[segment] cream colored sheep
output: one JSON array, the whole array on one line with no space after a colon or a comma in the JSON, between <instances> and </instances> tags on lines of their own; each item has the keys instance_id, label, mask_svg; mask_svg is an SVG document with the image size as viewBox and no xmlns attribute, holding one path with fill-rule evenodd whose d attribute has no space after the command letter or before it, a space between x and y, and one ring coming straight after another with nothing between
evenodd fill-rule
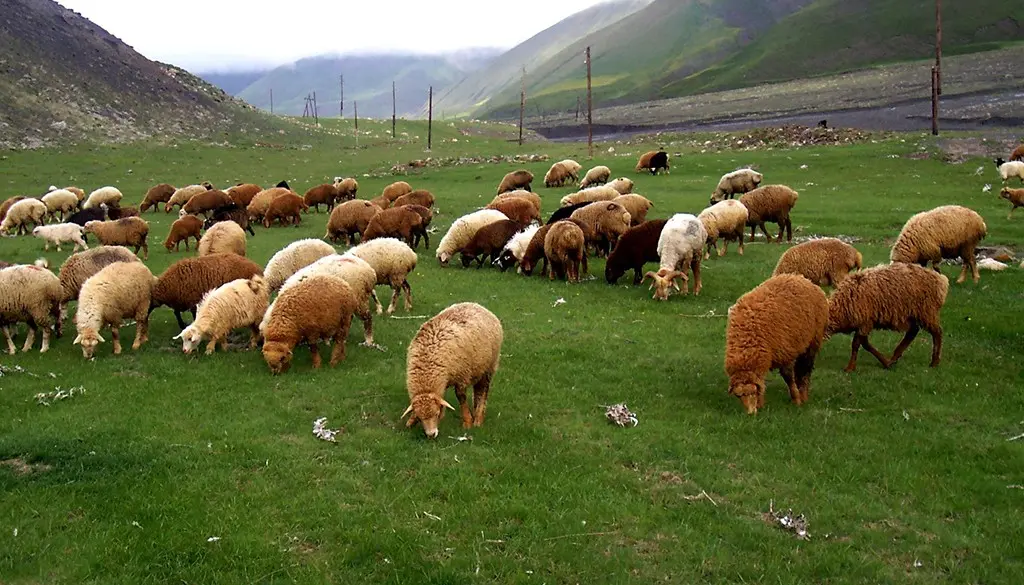
<instances>
[{"instance_id":1,"label":"cream colored sheep","mask_svg":"<svg viewBox=\"0 0 1024 585\"><path fill-rule=\"evenodd\" d=\"M963 283L966 279L968 270L972 271L973 280L976 284L980 278L975 255L976 246L987 234L987 227L981 215L969 208L957 205L946 205L913 215L904 225L891 251L890 260L894 262L919 264L923 266L932 263L934 270L939 271L939 263L945 258L960 258L963 264L957 283Z\"/></svg>"},{"instance_id":2,"label":"cream colored sheep","mask_svg":"<svg viewBox=\"0 0 1024 585\"><path fill-rule=\"evenodd\" d=\"M61 223L35 227L32 232L33 236L44 240L44 251L49 251L49 243L54 243L58 252L61 252L61 243L70 242L74 243L73 252L77 252L80 248L84 250L89 248L83 238L83 226L72 223Z\"/></svg>"},{"instance_id":3,"label":"cream colored sheep","mask_svg":"<svg viewBox=\"0 0 1024 585\"><path fill-rule=\"evenodd\" d=\"M47 208L42 201L32 198L27 198L18 201L11 205L6 215L0 225L0 234L5 234L16 228L16 235L29 234L28 224L32 223L33 227L44 225Z\"/></svg>"},{"instance_id":4,"label":"cream colored sheep","mask_svg":"<svg viewBox=\"0 0 1024 585\"><path fill-rule=\"evenodd\" d=\"M600 185L607 183L611 175L611 170L606 166L600 165L594 167L587 172L580 184L581 190L591 186Z\"/></svg>"},{"instance_id":5,"label":"cream colored sheep","mask_svg":"<svg viewBox=\"0 0 1024 585\"><path fill-rule=\"evenodd\" d=\"M94 207L98 207L104 203L110 206L119 206L120 202L123 197L122 193L117 188L110 186L105 186L91 192L88 197L82 205L82 209L88 209Z\"/></svg>"},{"instance_id":6,"label":"cream colored sheep","mask_svg":"<svg viewBox=\"0 0 1024 585\"><path fill-rule=\"evenodd\" d=\"M726 255L729 241L738 240L738 253L743 256L744 246L744 233L748 218L748 212L745 206L738 200L726 200L715 204L703 210L698 216L707 231L707 248L704 254L704 260L710 258L710 252L712 248L716 249L719 256ZM724 239L724 244L722 249L717 248L717 239Z\"/></svg>"},{"instance_id":7,"label":"cream colored sheep","mask_svg":"<svg viewBox=\"0 0 1024 585\"><path fill-rule=\"evenodd\" d=\"M503 213L492 209L484 209L459 217L454 221L437 247L435 254L442 266L446 266L451 258L458 253L470 242L477 231L484 226L498 221L510 219Z\"/></svg>"},{"instance_id":8,"label":"cream colored sheep","mask_svg":"<svg viewBox=\"0 0 1024 585\"><path fill-rule=\"evenodd\" d=\"M213 290L206 293L198 305L196 318L193 323L180 332L174 339L181 339L184 353L189 354L205 339L210 339L205 352L208 356L213 353L219 343L222 351L227 351L227 335L234 329L245 327L251 328L250 350L255 348L260 335L258 326L267 311L269 299L269 294L266 282L262 276L254 275L248 279L237 279L224 284Z\"/></svg>"},{"instance_id":9,"label":"cream colored sheep","mask_svg":"<svg viewBox=\"0 0 1024 585\"><path fill-rule=\"evenodd\" d=\"M182 207L194 196L208 190L207 184L195 184L182 187L175 190L167 201L164 208L165 213L169 213L174 207Z\"/></svg>"},{"instance_id":10,"label":"cream colored sheep","mask_svg":"<svg viewBox=\"0 0 1024 585\"><path fill-rule=\"evenodd\" d=\"M836 238L818 238L794 246L783 253L776 266L773 275L787 273L800 274L812 282L820 286L837 286L853 270L862 269L863 257L853 246Z\"/></svg>"},{"instance_id":11,"label":"cream colored sheep","mask_svg":"<svg viewBox=\"0 0 1024 585\"><path fill-rule=\"evenodd\" d=\"M569 218L579 224L583 231L588 245L594 245L600 254L607 255L618 239L623 234L630 228L631 218L629 213L624 206L613 201L602 201L590 204L578 209L571 214Z\"/></svg>"},{"instance_id":12,"label":"cream colored sheep","mask_svg":"<svg viewBox=\"0 0 1024 585\"><path fill-rule=\"evenodd\" d=\"M621 205L630 213L631 220L631 226L637 226L646 221L646 216L650 209L654 204L650 200L643 196L638 194L628 193L610 200Z\"/></svg>"},{"instance_id":13,"label":"cream colored sheep","mask_svg":"<svg viewBox=\"0 0 1024 585\"><path fill-rule=\"evenodd\" d=\"M73 193L65 189L58 189L49 192L42 196L41 200L47 206L47 213L51 220L59 218L62 223L65 218L65 214L69 215L77 209L79 202L77 196Z\"/></svg>"},{"instance_id":14,"label":"cream colored sheep","mask_svg":"<svg viewBox=\"0 0 1024 585\"><path fill-rule=\"evenodd\" d=\"M646 273L644 279L651 278L655 289L654 298L667 301L672 288L680 289L675 279L683 279L682 294L688 294L688 271L692 271L694 282L694 294L698 295L702 288L700 265L703 257L703 250L707 240L707 233L701 221L691 214L674 214L666 223L659 236L657 250L660 260L659 271Z\"/></svg>"},{"instance_id":15,"label":"cream colored sheep","mask_svg":"<svg viewBox=\"0 0 1024 585\"><path fill-rule=\"evenodd\" d=\"M561 187L568 183L575 183L578 179L570 167L566 165L564 161L554 163L550 168L545 175L544 180L546 187Z\"/></svg>"},{"instance_id":16,"label":"cream colored sheep","mask_svg":"<svg viewBox=\"0 0 1024 585\"><path fill-rule=\"evenodd\" d=\"M54 327L57 335L61 335L62 325L61 303L63 295L58 277L46 269L44 260L32 265L15 265L0 269L0 323L7 342L8 353L14 355L16 351L10 329L10 325L25 321L28 326L28 333L21 351L26 352L32 348L37 330L41 332L41 354L49 350L50 328Z\"/></svg>"},{"instance_id":17,"label":"cream colored sheep","mask_svg":"<svg viewBox=\"0 0 1024 585\"><path fill-rule=\"evenodd\" d=\"M611 201L622 195L618 191L606 185L583 189L576 193L564 196L560 201L560 207L566 207L582 203L587 203L601 201Z\"/></svg>"},{"instance_id":18,"label":"cream colored sheep","mask_svg":"<svg viewBox=\"0 0 1024 585\"><path fill-rule=\"evenodd\" d=\"M634 182L626 177L615 178L613 181L607 183L606 186L613 188L621 194L624 195L633 193L633 190L635 186Z\"/></svg>"},{"instance_id":19,"label":"cream colored sheep","mask_svg":"<svg viewBox=\"0 0 1024 585\"><path fill-rule=\"evenodd\" d=\"M414 250L406 244L395 238L379 238L361 244L350 249L347 254L359 257L370 265L376 273L378 285L387 285L392 287L393 295L387 310L388 315L393 314L402 290L406 293L405 307L407 311L411 311L412 305L411 286L408 281L408 276L416 267L418 258ZM381 304L374 294L374 299L377 303L377 314L381 314L383 309Z\"/></svg>"},{"instance_id":20,"label":"cream colored sheep","mask_svg":"<svg viewBox=\"0 0 1024 585\"><path fill-rule=\"evenodd\" d=\"M234 221L217 222L207 230L198 243L198 256L220 253L232 253L242 256L246 256L246 247L247 243L245 231Z\"/></svg>"},{"instance_id":21,"label":"cream colored sheep","mask_svg":"<svg viewBox=\"0 0 1024 585\"><path fill-rule=\"evenodd\" d=\"M79 297L75 318L77 336L73 342L82 346L83 355L87 360L92 357L98 344L105 341L100 334L103 328L110 326L114 355L121 354L119 329L124 318L134 319L136 323L136 335L131 349L136 350L148 339L148 320L152 291L157 280L145 264L138 262L116 262L103 268L84 283Z\"/></svg>"},{"instance_id":22,"label":"cream colored sheep","mask_svg":"<svg viewBox=\"0 0 1024 585\"><path fill-rule=\"evenodd\" d=\"M267 264L264 273L270 291L276 291L282 286L286 279L297 271L321 258L335 253L334 247L314 237L293 242L273 255Z\"/></svg>"}]
</instances>

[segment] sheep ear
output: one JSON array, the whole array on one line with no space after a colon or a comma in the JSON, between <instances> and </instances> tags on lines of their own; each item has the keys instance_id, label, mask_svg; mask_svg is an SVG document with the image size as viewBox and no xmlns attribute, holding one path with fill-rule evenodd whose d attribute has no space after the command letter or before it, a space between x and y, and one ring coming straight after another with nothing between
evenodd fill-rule
<instances>
[{"instance_id":1,"label":"sheep ear","mask_svg":"<svg viewBox=\"0 0 1024 585\"><path fill-rule=\"evenodd\" d=\"M97 334L97 338L100 343L104 343L106 342L104 338L101 335Z\"/></svg>"},{"instance_id":2,"label":"sheep ear","mask_svg":"<svg viewBox=\"0 0 1024 585\"><path fill-rule=\"evenodd\" d=\"M413 409L412 405L410 404L407 408L402 414L400 418L405 418Z\"/></svg>"},{"instance_id":3,"label":"sheep ear","mask_svg":"<svg viewBox=\"0 0 1024 585\"><path fill-rule=\"evenodd\" d=\"M184 335L185 331L186 330L182 330L179 334L173 337L172 339L176 340L178 339L182 339Z\"/></svg>"},{"instance_id":4,"label":"sheep ear","mask_svg":"<svg viewBox=\"0 0 1024 585\"><path fill-rule=\"evenodd\" d=\"M457 410L441 397L437 396L439 397L436 397L439 404L453 411Z\"/></svg>"},{"instance_id":5,"label":"sheep ear","mask_svg":"<svg viewBox=\"0 0 1024 585\"><path fill-rule=\"evenodd\" d=\"M73 340L73 345L78 344L80 344L82 338L80 333L79 335L75 336L77 337Z\"/></svg>"}]
</instances>

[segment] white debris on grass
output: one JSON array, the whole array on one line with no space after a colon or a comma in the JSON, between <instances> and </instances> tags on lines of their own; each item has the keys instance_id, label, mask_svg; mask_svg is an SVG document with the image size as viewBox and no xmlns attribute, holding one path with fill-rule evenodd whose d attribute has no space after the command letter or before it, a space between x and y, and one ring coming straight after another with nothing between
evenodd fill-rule
<instances>
[{"instance_id":1,"label":"white debris on grass","mask_svg":"<svg viewBox=\"0 0 1024 585\"><path fill-rule=\"evenodd\" d=\"M340 429L330 429L326 428L327 421L327 417L320 417L313 422L313 434L318 438L325 441L336 442L336 435L341 432Z\"/></svg>"},{"instance_id":2,"label":"white debris on grass","mask_svg":"<svg viewBox=\"0 0 1024 585\"><path fill-rule=\"evenodd\" d=\"M554 303L552 306L553 308L563 304L566 304L567 301L563 298L558 298Z\"/></svg>"},{"instance_id":3,"label":"white debris on grass","mask_svg":"<svg viewBox=\"0 0 1024 585\"><path fill-rule=\"evenodd\" d=\"M765 515L765 519L785 530L792 532L798 539L805 540L810 540L810 534L807 529L809 523L803 514L794 516L792 509L789 509L784 513L774 510L774 503L771 499L769 510Z\"/></svg>"},{"instance_id":4,"label":"white debris on grass","mask_svg":"<svg viewBox=\"0 0 1024 585\"><path fill-rule=\"evenodd\" d=\"M634 427L638 425L638 417L628 409L625 403L620 403L606 407L606 417L619 426L623 427L629 424Z\"/></svg>"},{"instance_id":5,"label":"white debris on grass","mask_svg":"<svg viewBox=\"0 0 1024 585\"><path fill-rule=\"evenodd\" d=\"M992 187L992 185L990 184L985 184L982 189L983 194L984 193L987 193L991 191Z\"/></svg>"},{"instance_id":6,"label":"white debris on grass","mask_svg":"<svg viewBox=\"0 0 1024 585\"><path fill-rule=\"evenodd\" d=\"M977 262L979 268L988 270L999 271L1006 269L1008 265L991 258L984 258Z\"/></svg>"},{"instance_id":7,"label":"white debris on grass","mask_svg":"<svg viewBox=\"0 0 1024 585\"><path fill-rule=\"evenodd\" d=\"M66 390L59 386L53 391L48 393L37 393L34 398L39 405L49 406L54 402L68 399L86 393L85 387L79 386L73 387Z\"/></svg>"}]
</instances>

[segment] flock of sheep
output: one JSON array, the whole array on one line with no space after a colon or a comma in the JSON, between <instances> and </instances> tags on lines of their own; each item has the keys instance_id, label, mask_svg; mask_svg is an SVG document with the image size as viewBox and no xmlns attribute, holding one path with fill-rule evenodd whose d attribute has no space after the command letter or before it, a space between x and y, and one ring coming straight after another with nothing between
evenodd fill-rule
<instances>
[{"instance_id":1,"label":"flock of sheep","mask_svg":"<svg viewBox=\"0 0 1024 585\"><path fill-rule=\"evenodd\" d=\"M149 314L162 305L174 311L184 352L190 353L205 341L207 354L226 349L229 332L249 328L251 349L259 347L272 374L288 371L298 344L310 347L314 367L320 367L319 342L333 343L330 366L342 361L353 315L364 323L364 345L374 345L372 315L385 312L374 288L382 284L394 289L387 313L393 313L403 292L407 311L413 306L408 276L417 266L419 240L428 248L435 196L399 180L372 200L357 199L358 182L339 177L300 196L283 181L270 189L244 183L222 191L207 183L178 188L163 183L150 189L139 207L121 206L121 192L105 186L87 195L80 188L52 188L40 198L12 198L0 204L0 232L29 233L55 244L74 242L74 252L54 275L42 261L29 265L0 264L0 322L11 354L16 351L10 327L24 321L29 326L22 352L31 349L38 331L43 353L49 348L51 331L60 337L67 304L76 300L74 344L81 345L84 358L92 358L108 329L115 354L122 352L118 330L125 319L137 322L133 350L147 341ZM948 280L937 269L943 259L960 258L964 264L957 282L980 279L974 249L988 231L982 217L967 207L947 205L911 216L897 237L888 264L862 270L862 256L853 246L834 238L819 238L789 248L780 257L772 277L739 298L729 310L725 358L730 390L752 415L764 404L766 373L778 369L797 405L806 401L815 358L824 340L836 333L854 334L848 371L853 370L861 345L887 367L897 361L922 328L933 337L932 367L941 360L942 331L939 314L947 296ZM646 220L652 201L633 192L634 182L599 165L581 176L580 164L568 159L554 163L543 180L548 188L580 183L580 190L561 199L561 206L542 224L540 196L530 190L534 174L522 169L505 175L491 204L455 219L435 249L435 256L444 267L457 255L467 268L473 261L529 275L541 264L541 274L578 283L588 271L588 256L606 257L605 279L614 284L631 268L636 286L649 279L656 299L667 300L674 291L701 293L701 264L714 249L723 257L731 240L743 255L745 228L753 240L759 227L770 242L765 222L779 224L777 240L792 239L791 215L799 194L785 185L762 185L763 175L749 167L724 174L712 192L709 206L696 214L676 213L667 219ZM407 353L408 426L419 422L432 438L445 408L455 410L443 396L454 385L465 427L482 424L491 379L497 369L503 333L499 319L476 303L456 303L422 325ZM322 239L299 239L276 252L264 268L246 258L246 235L255 223L288 225L302 221L302 213L324 204L330 212L324 239L354 245L342 254ZM165 212L181 207L163 244L169 252L195 238L198 256L179 259L157 277L137 256L148 257L148 224L140 214L162 203ZM906 332L891 357L883 356L867 339L874 328ZM668 153L656 150L643 155L634 170L669 171ZM1001 176L1024 178L1024 161L997 162ZM474 413L468 408L466 391L474 387ZM88 248L87 234L94 234L101 245ZM648 262L658 262L658 271L642 272ZM186 325L182 313L191 312L193 323Z\"/></svg>"}]
</instances>

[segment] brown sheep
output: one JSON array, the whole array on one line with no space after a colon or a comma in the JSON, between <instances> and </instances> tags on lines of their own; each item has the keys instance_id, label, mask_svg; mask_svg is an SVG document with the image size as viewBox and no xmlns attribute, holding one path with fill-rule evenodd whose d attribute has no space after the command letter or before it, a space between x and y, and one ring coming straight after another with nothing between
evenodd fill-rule
<instances>
[{"instance_id":1,"label":"brown sheep","mask_svg":"<svg viewBox=\"0 0 1024 585\"><path fill-rule=\"evenodd\" d=\"M189 311L195 319L196 308L205 293L235 279L248 279L256 274L263 275L263 268L247 258L234 254L226 253L182 259L169 266L158 278L152 294L152 301L149 311L165 305L173 310L180 329L187 327L180 314L184 311Z\"/></svg>"},{"instance_id":2,"label":"brown sheep","mask_svg":"<svg viewBox=\"0 0 1024 585\"><path fill-rule=\"evenodd\" d=\"M494 260L508 241L523 227L513 220L507 219L488 224L477 230L470 241L461 251L461 258L464 267L468 267L474 259L478 261L478 269L482 266L489 256Z\"/></svg>"},{"instance_id":3,"label":"brown sheep","mask_svg":"<svg viewBox=\"0 0 1024 585\"><path fill-rule=\"evenodd\" d=\"M83 189L76 186L68 186L64 189L75 194L80 203L85 200L86 194Z\"/></svg>"},{"instance_id":4,"label":"brown sheep","mask_svg":"<svg viewBox=\"0 0 1024 585\"><path fill-rule=\"evenodd\" d=\"M773 275L786 273L799 274L819 286L837 286L853 270L862 269L863 255L851 245L836 238L819 238L802 243L790 248L783 253L776 266Z\"/></svg>"},{"instance_id":5,"label":"brown sheep","mask_svg":"<svg viewBox=\"0 0 1024 585\"><path fill-rule=\"evenodd\" d=\"M1024 207L1024 189L1012 189L1008 187L1003 187L1000 192L1000 197L1011 203L1011 209L1007 216L1008 221L1012 218L1012 214L1015 209L1019 207Z\"/></svg>"},{"instance_id":6,"label":"brown sheep","mask_svg":"<svg viewBox=\"0 0 1024 585\"><path fill-rule=\"evenodd\" d=\"M279 221L281 225L290 225L293 221L295 225L301 224L301 211L307 211L309 206L305 204L304 200L295 193L289 192L274 198L270 203L264 216L263 223L266 228L269 228L275 220Z\"/></svg>"},{"instance_id":7,"label":"brown sheep","mask_svg":"<svg viewBox=\"0 0 1024 585\"><path fill-rule=\"evenodd\" d=\"M765 377L770 370L777 369L789 388L791 399L797 406L807 402L811 375L817 354L823 342L829 320L829 306L823 290L799 275L784 274L772 277L742 296L729 308L726 336L725 371L729 378L729 394L738 397L749 414L755 414L764 404L766 386Z\"/></svg>"},{"instance_id":8,"label":"brown sheep","mask_svg":"<svg viewBox=\"0 0 1024 585\"><path fill-rule=\"evenodd\" d=\"M389 205L401 196L412 192L413 190L410 184L404 181L397 181L384 188L381 197L387 200Z\"/></svg>"},{"instance_id":9,"label":"brown sheep","mask_svg":"<svg viewBox=\"0 0 1024 585\"><path fill-rule=\"evenodd\" d=\"M164 209L165 213L169 213L174 207L182 207L191 197L204 191L213 189L212 185L208 182L204 182L200 184L189 185L176 189L175 191L165 204Z\"/></svg>"},{"instance_id":10,"label":"brown sheep","mask_svg":"<svg viewBox=\"0 0 1024 585\"><path fill-rule=\"evenodd\" d=\"M765 228L765 223L770 221L778 224L780 229L776 242L781 242L784 232L787 236L787 241L792 241L792 225L790 214L798 199L798 193L786 185L767 185L748 192L740 197L740 202L748 209L748 217L747 224L751 229L751 242L755 239L756 228L760 227L769 243L772 239Z\"/></svg>"},{"instance_id":11,"label":"brown sheep","mask_svg":"<svg viewBox=\"0 0 1024 585\"><path fill-rule=\"evenodd\" d=\"M281 187L275 187L261 191L254 196L246 208L251 221L258 221L262 222L271 203L275 198L289 194L299 196L288 189Z\"/></svg>"},{"instance_id":12,"label":"brown sheep","mask_svg":"<svg viewBox=\"0 0 1024 585\"><path fill-rule=\"evenodd\" d=\"M639 194L623 194L611 201L621 204L630 214L631 222L631 226L636 226L645 222L647 213L649 212L650 208L654 206L653 202Z\"/></svg>"},{"instance_id":13,"label":"brown sheep","mask_svg":"<svg viewBox=\"0 0 1024 585\"><path fill-rule=\"evenodd\" d=\"M373 216L382 211L380 207L368 201L356 199L339 204L332 212L328 221L327 230L324 238L336 243L340 239L344 238L345 245L352 245L352 234L359 234L361 240Z\"/></svg>"},{"instance_id":14,"label":"brown sheep","mask_svg":"<svg viewBox=\"0 0 1024 585\"><path fill-rule=\"evenodd\" d=\"M829 299L829 318L827 335L838 333L853 333L851 356L845 371L851 372L855 369L858 350L861 345L877 358L884 368L889 368L897 362L922 328L932 335L933 347L930 367L938 366L941 358L942 330L939 315L947 297L949 280L943 275L914 264L893 263L866 269L851 275L838 284ZM875 329L907 332L889 360L869 343L868 335Z\"/></svg>"},{"instance_id":15,"label":"brown sheep","mask_svg":"<svg viewBox=\"0 0 1024 585\"><path fill-rule=\"evenodd\" d=\"M126 206L122 207L118 205L112 205L106 207L107 216L109 220L116 220L131 217L140 217L140 210L133 206ZM105 206L107 204L101 204L101 207Z\"/></svg>"},{"instance_id":16,"label":"brown sheep","mask_svg":"<svg viewBox=\"0 0 1024 585\"><path fill-rule=\"evenodd\" d=\"M544 263L539 275L543 276L547 274L548 268L548 264L547 259L544 253L544 241L552 223L540 227L531 239L520 261L520 271L529 277L538 263Z\"/></svg>"},{"instance_id":17,"label":"brown sheep","mask_svg":"<svg viewBox=\"0 0 1024 585\"><path fill-rule=\"evenodd\" d=\"M339 196L338 189L332 184L322 184L309 189L304 195L303 199L306 206L314 208L315 212L319 214L319 205L323 204L327 206L328 212L333 211L334 203Z\"/></svg>"},{"instance_id":18,"label":"brown sheep","mask_svg":"<svg viewBox=\"0 0 1024 585\"><path fill-rule=\"evenodd\" d=\"M146 193L143 200L139 206L140 212L144 212L153 207L155 211L159 209L159 204L168 202L175 191L175 187L166 183L161 183L150 188Z\"/></svg>"},{"instance_id":19,"label":"brown sheep","mask_svg":"<svg viewBox=\"0 0 1024 585\"><path fill-rule=\"evenodd\" d=\"M564 163L564 160L553 164L544 176L545 187L551 188L554 187L561 187L569 183L571 184L576 182L578 178L569 166Z\"/></svg>"},{"instance_id":20,"label":"brown sheep","mask_svg":"<svg viewBox=\"0 0 1024 585\"><path fill-rule=\"evenodd\" d=\"M381 195L377 197L370 200L370 202L377 206L378 208L383 209L387 209L391 207L391 202L385 195Z\"/></svg>"},{"instance_id":21,"label":"brown sheep","mask_svg":"<svg viewBox=\"0 0 1024 585\"><path fill-rule=\"evenodd\" d=\"M189 249L189 238L195 238L197 247L201 238L201 230L203 226L203 221L195 215L185 215L174 222L171 227L168 235L163 244L166 249L171 252L173 247L175 252L179 251L181 242L184 241L187 252Z\"/></svg>"},{"instance_id":22,"label":"brown sheep","mask_svg":"<svg viewBox=\"0 0 1024 585\"><path fill-rule=\"evenodd\" d=\"M532 173L526 170L521 169L509 173L504 176L497 190L497 194L504 193L510 191L520 190L520 189L529 191L534 177Z\"/></svg>"},{"instance_id":23,"label":"brown sheep","mask_svg":"<svg viewBox=\"0 0 1024 585\"><path fill-rule=\"evenodd\" d=\"M538 209L529 200L517 197L511 197L489 204L485 209L493 209L501 212L506 215L509 219L518 223L520 227L524 227L534 221L540 223L541 217Z\"/></svg>"},{"instance_id":24,"label":"brown sheep","mask_svg":"<svg viewBox=\"0 0 1024 585\"><path fill-rule=\"evenodd\" d=\"M263 330L264 340L262 354L271 371L275 375L286 372L291 366L294 348L301 343L307 344L312 354L312 365L316 370L322 365L317 344L322 340L333 340L334 345L329 363L332 367L346 358L346 342L353 315L358 310L356 296L347 282L341 278L330 274L315 273L297 282L281 292L275 301Z\"/></svg>"},{"instance_id":25,"label":"brown sheep","mask_svg":"<svg viewBox=\"0 0 1024 585\"><path fill-rule=\"evenodd\" d=\"M243 183L229 188L226 192L232 202L242 208L247 207L255 196L264 189L260 185L248 183Z\"/></svg>"},{"instance_id":26,"label":"brown sheep","mask_svg":"<svg viewBox=\"0 0 1024 585\"><path fill-rule=\"evenodd\" d=\"M649 151L641 155L635 168L635 172L640 172L649 169L651 165L652 158L657 155L659 151Z\"/></svg>"},{"instance_id":27,"label":"brown sheep","mask_svg":"<svg viewBox=\"0 0 1024 585\"><path fill-rule=\"evenodd\" d=\"M539 215L542 208L542 202L539 196L535 193L523 190L516 190L497 195L488 207L494 204L507 199L514 198L524 199L530 202L536 209Z\"/></svg>"},{"instance_id":28,"label":"brown sheep","mask_svg":"<svg viewBox=\"0 0 1024 585\"><path fill-rule=\"evenodd\" d=\"M422 216L416 211L406 206L394 207L379 212L372 217L362 235L361 241L368 241L383 237L393 237L403 240L412 248L414 243L414 236L418 241L418 236L425 235Z\"/></svg>"},{"instance_id":29,"label":"brown sheep","mask_svg":"<svg viewBox=\"0 0 1024 585\"><path fill-rule=\"evenodd\" d=\"M585 251L585 240L583 231L577 224L570 220L561 220L551 225L544 239L544 253L549 269L549 280L566 278L570 282L580 282L580 264L587 272L587 257Z\"/></svg>"},{"instance_id":30,"label":"brown sheep","mask_svg":"<svg viewBox=\"0 0 1024 585\"><path fill-rule=\"evenodd\" d=\"M114 221L87 221L84 227L84 233L94 233L102 245L121 245L134 248L137 255L141 249L143 253L143 259L148 259L148 245L147 241L149 230L149 223L138 217L130 217Z\"/></svg>"},{"instance_id":31,"label":"brown sheep","mask_svg":"<svg viewBox=\"0 0 1024 585\"><path fill-rule=\"evenodd\" d=\"M11 206L12 206L19 201L26 199L26 196L15 196L4 200L0 207L0 223L5 218Z\"/></svg>"},{"instance_id":32,"label":"brown sheep","mask_svg":"<svg viewBox=\"0 0 1024 585\"><path fill-rule=\"evenodd\" d=\"M429 236L428 229L433 217L433 212L428 208L421 205L410 204L402 206L421 214L422 222L421 229L414 233L413 249L417 247L421 237L423 238L425 245L425 249L429 249Z\"/></svg>"},{"instance_id":33,"label":"brown sheep","mask_svg":"<svg viewBox=\"0 0 1024 585\"><path fill-rule=\"evenodd\" d=\"M334 185L336 188L338 193L335 200L335 204L345 201L352 200L356 198L359 186L357 180L350 177L339 180L340 177L335 179Z\"/></svg>"},{"instance_id":34,"label":"brown sheep","mask_svg":"<svg viewBox=\"0 0 1024 585\"><path fill-rule=\"evenodd\" d=\"M1009 161L1024 161L1024 144L1018 146L1014 149L1010 155Z\"/></svg>"},{"instance_id":35,"label":"brown sheep","mask_svg":"<svg viewBox=\"0 0 1024 585\"><path fill-rule=\"evenodd\" d=\"M98 272L107 265L117 262L142 262L139 258L124 246L105 246L101 245L84 251L72 254L60 267L58 276L61 284L63 304L77 299L82 286L87 279Z\"/></svg>"},{"instance_id":36,"label":"brown sheep","mask_svg":"<svg viewBox=\"0 0 1024 585\"><path fill-rule=\"evenodd\" d=\"M987 235L987 227L982 217L972 209L957 205L946 205L916 214L907 220L893 246L890 256L891 262L912 263L926 266L930 261L935 271L939 271L939 265L943 258L960 258L962 262L961 272L956 282L960 284L966 280L968 270L972 271L973 281L978 283L980 276L975 256L976 245Z\"/></svg>"},{"instance_id":37,"label":"brown sheep","mask_svg":"<svg viewBox=\"0 0 1024 585\"><path fill-rule=\"evenodd\" d=\"M210 189L192 196L182 207L180 213L195 215L206 215L220 207L228 205L232 203L231 199L225 192L215 189Z\"/></svg>"},{"instance_id":38,"label":"brown sheep","mask_svg":"<svg viewBox=\"0 0 1024 585\"><path fill-rule=\"evenodd\" d=\"M583 230L587 243L596 247L600 255L607 255L618 239L623 234L630 228L631 218L624 206L613 201L604 201L592 203L574 211L569 218L578 222Z\"/></svg>"},{"instance_id":39,"label":"brown sheep","mask_svg":"<svg viewBox=\"0 0 1024 585\"><path fill-rule=\"evenodd\" d=\"M429 209L433 207L435 203L435 197L430 191L424 190L415 190L395 199L393 203L394 208L406 205L418 205Z\"/></svg>"},{"instance_id":40,"label":"brown sheep","mask_svg":"<svg viewBox=\"0 0 1024 585\"><path fill-rule=\"evenodd\" d=\"M644 265L649 262L659 262L660 258L657 251L657 245L662 231L668 219L655 219L628 229L619 239L613 250L606 260L606 279L609 284L615 284L627 270L634 269L633 286L641 284Z\"/></svg>"}]
</instances>

